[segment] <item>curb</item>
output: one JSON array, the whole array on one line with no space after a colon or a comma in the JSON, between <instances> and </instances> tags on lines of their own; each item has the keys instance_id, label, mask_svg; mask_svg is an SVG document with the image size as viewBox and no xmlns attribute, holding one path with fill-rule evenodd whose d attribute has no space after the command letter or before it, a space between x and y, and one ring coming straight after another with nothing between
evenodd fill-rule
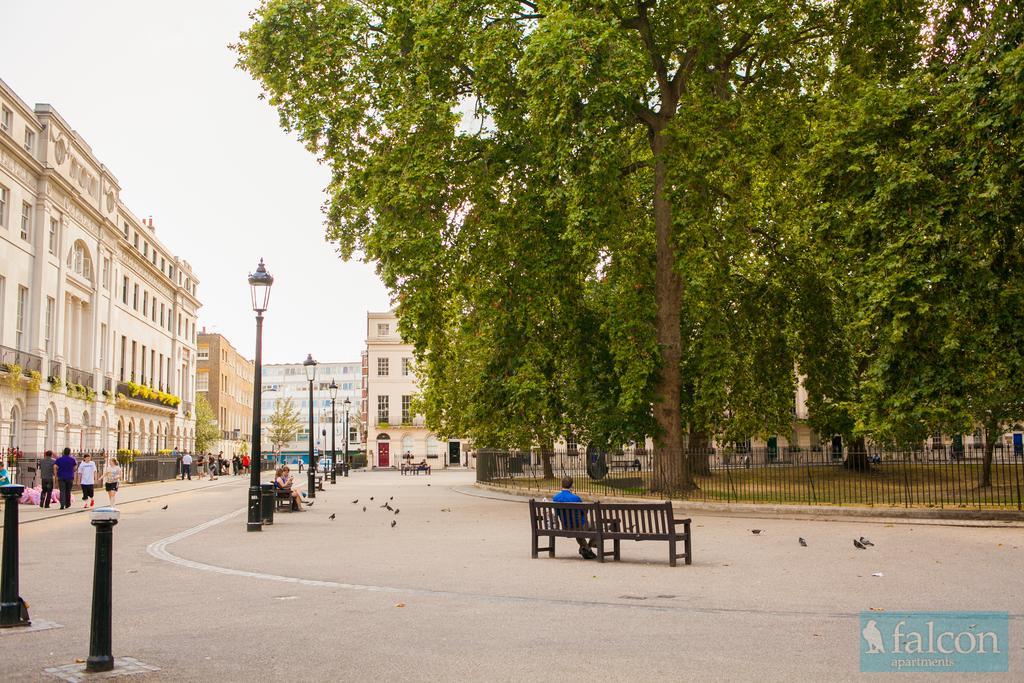
<instances>
[{"instance_id":1,"label":"curb","mask_svg":"<svg viewBox=\"0 0 1024 683\"><path fill-rule=\"evenodd\" d=\"M897 520L929 521L941 524L966 523L970 526L979 526L978 522L1001 522L997 526L1024 527L1024 512L1008 510L962 510L919 508L881 508L877 507L815 506L800 507L783 505L766 505L742 503L716 503L672 500L673 508L682 512L697 512L712 514L754 517L805 519L821 521L846 521L852 519L871 519L880 521ZM504 495L498 499L513 502L525 502L531 498L545 495L550 492L513 489L476 482L472 487L483 491ZM638 498L610 497L597 497L579 494L587 502L603 501L620 503L637 502Z\"/></svg>"}]
</instances>

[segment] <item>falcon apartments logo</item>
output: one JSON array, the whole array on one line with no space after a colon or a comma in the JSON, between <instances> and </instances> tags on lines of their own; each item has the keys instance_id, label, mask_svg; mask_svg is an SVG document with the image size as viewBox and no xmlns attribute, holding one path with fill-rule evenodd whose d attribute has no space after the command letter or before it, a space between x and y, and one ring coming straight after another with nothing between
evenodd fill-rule
<instances>
[{"instance_id":1,"label":"falcon apartments logo","mask_svg":"<svg viewBox=\"0 0 1024 683\"><path fill-rule=\"evenodd\" d=\"M862 672L1008 672L1008 612L862 612L860 616L860 659Z\"/></svg>"}]
</instances>

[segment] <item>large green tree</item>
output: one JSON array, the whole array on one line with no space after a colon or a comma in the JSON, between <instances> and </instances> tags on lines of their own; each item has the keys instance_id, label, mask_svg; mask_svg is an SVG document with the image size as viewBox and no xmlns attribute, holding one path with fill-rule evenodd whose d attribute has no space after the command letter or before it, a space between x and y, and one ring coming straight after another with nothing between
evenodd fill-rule
<instances>
[{"instance_id":1,"label":"large green tree","mask_svg":"<svg viewBox=\"0 0 1024 683\"><path fill-rule=\"evenodd\" d=\"M267 437L270 442L275 453L279 453L285 444L295 438L303 423L290 397L276 400L274 412L270 415L266 429Z\"/></svg>"},{"instance_id":2,"label":"large green tree","mask_svg":"<svg viewBox=\"0 0 1024 683\"><path fill-rule=\"evenodd\" d=\"M786 331L800 259L780 211L791 161L801 152L808 98L828 87L837 64L852 63L899 40L914 3L890 7L873 2L751 0L714 4L683 0L529 1L267 0L238 44L241 65L259 80L285 125L332 167L328 206L329 235L346 257L358 248L373 262L396 298L404 336L415 344L428 420L438 431L474 435L483 444L545 444L572 429L600 444L655 435L655 490L670 492L691 489L698 459L684 457L685 443L703 444L723 429L739 436L780 429L789 421L797 355Z\"/></svg>"}]
</instances>

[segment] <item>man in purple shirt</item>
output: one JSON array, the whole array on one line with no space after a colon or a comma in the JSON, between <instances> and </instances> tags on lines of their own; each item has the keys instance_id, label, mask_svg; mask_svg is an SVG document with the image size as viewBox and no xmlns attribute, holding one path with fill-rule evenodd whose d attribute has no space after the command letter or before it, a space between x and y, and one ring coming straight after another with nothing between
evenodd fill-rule
<instances>
[{"instance_id":1,"label":"man in purple shirt","mask_svg":"<svg viewBox=\"0 0 1024 683\"><path fill-rule=\"evenodd\" d=\"M71 508L72 491L77 463L76 459L71 454L70 448L64 447L62 456L55 461L56 472L59 485L60 495L60 509Z\"/></svg>"},{"instance_id":2,"label":"man in purple shirt","mask_svg":"<svg viewBox=\"0 0 1024 683\"><path fill-rule=\"evenodd\" d=\"M586 512L582 510L562 510L557 513L565 529L587 529ZM564 476L562 482L562 490L551 498L553 502L562 503L579 503L583 502L579 496L572 492L573 480L570 476ZM579 545L579 554L585 559L596 559L597 555L591 550L591 545L587 537L581 535L576 538Z\"/></svg>"}]
</instances>

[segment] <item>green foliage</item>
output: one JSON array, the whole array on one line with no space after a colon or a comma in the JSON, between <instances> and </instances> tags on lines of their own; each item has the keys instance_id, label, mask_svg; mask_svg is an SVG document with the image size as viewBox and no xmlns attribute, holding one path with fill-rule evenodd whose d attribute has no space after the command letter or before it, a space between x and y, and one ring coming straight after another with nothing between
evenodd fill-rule
<instances>
[{"instance_id":1,"label":"green foliage","mask_svg":"<svg viewBox=\"0 0 1024 683\"><path fill-rule=\"evenodd\" d=\"M215 414L206 397L200 392L196 395L195 410L195 449L199 454L213 449L215 443L220 437L220 431Z\"/></svg>"},{"instance_id":2,"label":"green foliage","mask_svg":"<svg viewBox=\"0 0 1024 683\"><path fill-rule=\"evenodd\" d=\"M275 452L280 452L284 445L295 438L303 423L290 398L276 400L274 413L270 415L266 430L266 434Z\"/></svg>"}]
</instances>

